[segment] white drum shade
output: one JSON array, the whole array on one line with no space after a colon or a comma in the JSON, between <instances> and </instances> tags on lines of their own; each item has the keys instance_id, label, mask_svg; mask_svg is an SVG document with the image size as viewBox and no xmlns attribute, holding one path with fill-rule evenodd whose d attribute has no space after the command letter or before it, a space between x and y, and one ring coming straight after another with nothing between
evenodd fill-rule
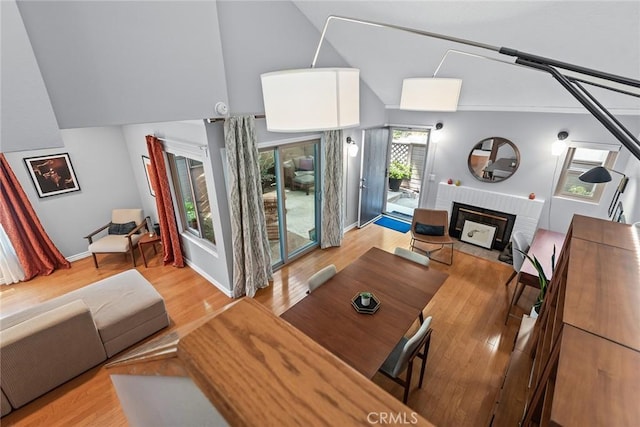
<instances>
[{"instance_id":1,"label":"white drum shade","mask_svg":"<svg viewBox=\"0 0 640 427\"><path fill-rule=\"evenodd\" d=\"M400 105L400 110L433 111L456 111L462 83L461 79L437 78L409 78L403 80Z\"/></svg>"},{"instance_id":2,"label":"white drum shade","mask_svg":"<svg viewBox=\"0 0 640 427\"><path fill-rule=\"evenodd\" d=\"M339 129L359 126L359 70L350 68L310 68L304 69L287 70L262 74L261 77L267 129L274 132L297 132Z\"/></svg>"}]
</instances>

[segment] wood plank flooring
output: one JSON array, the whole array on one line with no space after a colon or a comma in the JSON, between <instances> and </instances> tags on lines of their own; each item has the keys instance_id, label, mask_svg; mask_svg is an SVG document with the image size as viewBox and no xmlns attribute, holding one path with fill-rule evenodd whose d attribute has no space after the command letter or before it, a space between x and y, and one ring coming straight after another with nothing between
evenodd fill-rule
<instances>
[{"instance_id":1,"label":"wood plank flooring","mask_svg":"<svg viewBox=\"0 0 640 427\"><path fill-rule=\"evenodd\" d=\"M423 388L416 389L418 369L414 369L414 385L407 404L434 424L441 426L475 426L487 424L502 377L506 368L519 322L513 318L505 327L504 318L513 284L508 289L503 284L511 272L511 267L456 251L452 267L432 261L430 267L448 272L450 277L425 309L425 314L434 316L433 333ZM0 422L4 426L125 426L127 422L105 368L101 365L81 375L3 418ZM320 268L333 262L339 271L373 245L392 252L396 246L408 247L410 236L375 225L346 233L343 247L313 251L274 273L274 284L256 294L256 299L278 315L305 296L307 278ZM149 268L137 267L164 297L171 320L170 328L160 334L214 312L232 301L190 268L178 269L161 265L161 257L148 248ZM5 316L129 268L131 264L120 255L104 255L99 258L101 267L96 271L90 258L74 262L71 269L58 271L47 277L39 277L29 282L0 287L0 316ZM378 374L373 381L398 398L402 398L402 387ZM533 301L535 291L526 289L519 304L524 308Z\"/></svg>"}]
</instances>

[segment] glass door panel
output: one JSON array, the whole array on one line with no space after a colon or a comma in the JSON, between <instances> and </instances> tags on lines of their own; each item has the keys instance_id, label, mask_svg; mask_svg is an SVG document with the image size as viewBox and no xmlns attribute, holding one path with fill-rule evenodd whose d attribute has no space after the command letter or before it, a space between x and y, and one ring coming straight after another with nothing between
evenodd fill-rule
<instances>
[{"instance_id":1,"label":"glass door panel","mask_svg":"<svg viewBox=\"0 0 640 427\"><path fill-rule=\"evenodd\" d=\"M317 245L317 232L319 221L319 213L317 175L317 157L319 140L273 148L260 151L260 165L265 219L273 266L277 267L288 262L291 257L299 255Z\"/></svg>"},{"instance_id":2,"label":"glass door panel","mask_svg":"<svg viewBox=\"0 0 640 427\"><path fill-rule=\"evenodd\" d=\"M304 249L317 243L317 234L316 230L317 218L317 200L316 193L318 189L316 172L318 163L316 154L318 145L315 141L299 144L279 148L282 165L282 175L284 179L284 203L286 215L286 235L288 256L298 253Z\"/></svg>"},{"instance_id":3,"label":"glass door panel","mask_svg":"<svg viewBox=\"0 0 640 427\"><path fill-rule=\"evenodd\" d=\"M275 150L261 151L259 160L260 166L262 190L267 234L269 242L272 262L273 266L282 263L282 251L280 239L280 218L278 205L279 201L276 174Z\"/></svg>"}]
</instances>

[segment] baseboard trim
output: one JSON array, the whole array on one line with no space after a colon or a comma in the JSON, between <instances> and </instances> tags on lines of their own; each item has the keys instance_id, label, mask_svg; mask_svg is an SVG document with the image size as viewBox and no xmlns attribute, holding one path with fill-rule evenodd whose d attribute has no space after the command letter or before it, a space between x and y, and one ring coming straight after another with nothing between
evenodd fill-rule
<instances>
[{"instance_id":1,"label":"baseboard trim","mask_svg":"<svg viewBox=\"0 0 640 427\"><path fill-rule=\"evenodd\" d=\"M67 261L72 262L77 261L81 259L87 258L87 257L91 256L91 253L87 251L88 252L85 252L70 256L65 258Z\"/></svg>"},{"instance_id":2,"label":"baseboard trim","mask_svg":"<svg viewBox=\"0 0 640 427\"><path fill-rule=\"evenodd\" d=\"M225 288L213 278L203 270L197 266L187 259L185 257L185 262L187 266L188 266L208 281L229 298L234 298L231 290Z\"/></svg>"},{"instance_id":3,"label":"baseboard trim","mask_svg":"<svg viewBox=\"0 0 640 427\"><path fill-rule=\"evenodd\" d=\"M343 232L345 232L345 233L357 227L357 222L355 222L350 225L344 228Z\"/></svg>"}]
</instances>

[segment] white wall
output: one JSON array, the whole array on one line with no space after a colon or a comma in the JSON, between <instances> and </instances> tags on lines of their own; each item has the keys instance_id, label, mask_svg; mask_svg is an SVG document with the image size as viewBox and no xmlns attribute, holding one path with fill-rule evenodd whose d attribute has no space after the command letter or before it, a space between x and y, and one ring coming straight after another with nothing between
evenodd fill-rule
<instances>
[{"instance_id":1,"label":"white wall","mask_svg":"<svg viewBox=\"0 0 640 427\"><path fill-rule=\"evenodd\" d=\"M619 144L592 116L577 114L517 113L469 112L443 113L425 113L389 110L388 122L394 124L419 125L432 125L439 121L443 122L442 137L436 148L434 170L429 172L435 174L435 182L428 182L429 188L422 190L430 193L425 205L433 208L437 191L436 184L449 178L458 179L466 186L521 196L534 192L538 198L546 200L539 226L559 231L566 231L574 212L591 216L606 217L608 207L616 185L607 185L599 205L557 198L553 198L549 213L549 202L564 159L551 156L551 145L560 130L569 131L569 140ZM503 137L513 141L520 151L521 161L519 168L511 178L497 183L487 183L476 180L470 173L467 166L467 157L472 147L481 140L493 136ZM638 117L626 116L620 118L635 135L640 128L640 121ZM634 157L630 159L627 150L623 149L614 168L625 167L627 160L630 164L639 163ZM554 178L556 160L558 164L557 174Z\"/></svg>"},{"instance_id":2,"label":"white wall","mask_svg":"<svg viewBox=\"0 0 640 427\"><path fill-rule=\"evenodd\" d=\"M55 149L6 153L7 158L46 231L63 255L68 258L86 255L88 243L84 236L110 221L112 208L134 208L142 206L137 186L136 188L129 155L120 126L98 128L65 130L61 132L65 147L61 149ZM23 161L27 157L46 155L68 152L81 190L56 196L39 198Z\"/></svg>"},{"instance_id":3,"label":"white wall","mask_svg":"<svg viewBox=\"0 0 640 427\"><path fill-rule=\"evenodd\" d=\"M320 36L318 31L293 3L285 1L278 2L252 1L221 1L217 3L218 9L223 54L229 93L230 110L232 114L262 114L264 110L260 80L260 74L278 70L310 67ZM361 99L361 126L366 127L383 124L386 116L383 104L362 80L360 85ZM318 62L317 67L338 66L349 66L337 53L329 43L324 42ZM259 141L277 140L288 137L281 134L270 136L262 134Z\"/></svg>"},{"instance_id":4,"label":"white wall","mask_svg":"<svg viewBox=\"0 0 640 427\"><path fill-rule=\"evenodd\" d=\"M216 241L216 246L215 250L206 249L193 240L183 235L181 240L184 254L189 266L215 285L226 294L230 296L232 264L230 259L231 253L230 224L226 192L219 190L224 188L219 146L222 136L217 134L209 143L204 121L193 121L169 122L122 126L129 153L131 165L135 175L135 181L140 193L145 212L157 222L157 212L155 198L150 194L142 161L142 155L148 156L146 145L146 135L154 135L161 139L167 139L171 143L183 143L189 146L204 146L209 148L205 151L198 150L206 155L204 162L209 162L213 171L214 183L207 182L213 219L213 224Z\"/></svg>"},{"instance_id":5,"label":"white wall","mask_svg":"<svg viewBox=\"0 0 640 427\"><path fill-rule=\"evenodd\" d=\"M189 119L200 119L214 116L214 106L217 101L228 101L215 1L25 1L18 4L57 118L60 128L70 128Z\"/></svg>"},{"instance_id":6,"label":"white wall","mask_svg":"<svg viewBox=\"0 0 640 427\"><path fill-rule=\"evenodd\" d=\"M30 43L15 1L14 0L0 1L0 61L2 68L0 75L0 115L1 119L0 130L0 152L7 152L46 148L62 147L63 143L52 107Z\"/></svg>"}]
</instances>

